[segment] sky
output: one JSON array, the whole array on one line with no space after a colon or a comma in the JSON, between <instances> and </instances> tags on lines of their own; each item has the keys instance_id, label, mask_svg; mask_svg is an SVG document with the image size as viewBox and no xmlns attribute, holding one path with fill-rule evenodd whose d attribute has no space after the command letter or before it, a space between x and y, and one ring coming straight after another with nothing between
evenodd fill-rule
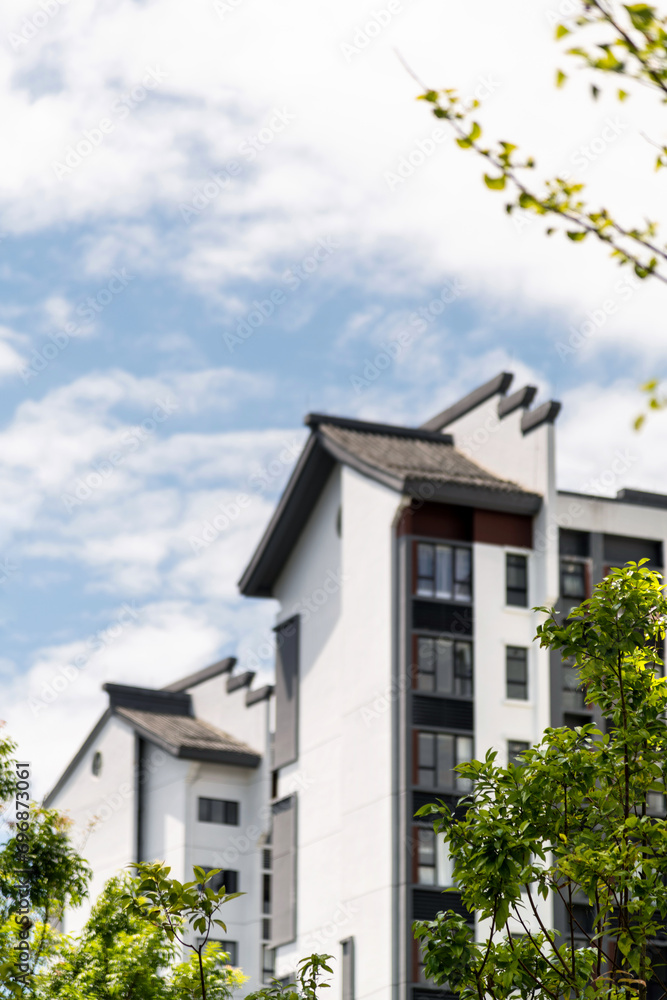
<instances>
[{"instance_id":1,"label":"sky","mask_svg":"<svg viewBox=\"0 0 667 1000\"><path fill-rule=\"evenodd\" d=\"M667 369L663 290L618 269L598 246L545 238L541 222L504 213L502 194L484 188L481 164L440 132L404 63L431 87L451 87L480 101L478 118L488 138L509 139L536 158L540 177L569 171L590 186L591 198L632 222L655 216L665 201L651 143L661 137L659 106L645 90L620 105L608 94L591 103L585 73L573 73L564 89L553 88L555 69L568 63L553 37L560 4L545 0L494 2L455 0L191 0L4 0L0 12L0 442L0 715L32 765L35 790L46 792L105 706L104 681L160 686L230 654L262 674L271 670L272 601L240 599L236 586L306 438L302 419L309 410L416 425L503 369L539 387L539 400L559 398L559 485L569 489L613 493L624 485L667 492L663 455L667 417L655 416L639 436L630 427L643 402L637 386ZM221 512L228 524L212 535L205 525Z\"/></svg>"}]
</instances>

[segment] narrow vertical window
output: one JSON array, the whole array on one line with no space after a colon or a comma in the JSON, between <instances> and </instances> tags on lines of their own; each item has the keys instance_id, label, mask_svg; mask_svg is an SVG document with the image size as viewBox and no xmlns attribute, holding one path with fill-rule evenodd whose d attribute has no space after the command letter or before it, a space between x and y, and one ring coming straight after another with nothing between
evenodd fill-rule
<instances>
[{"instance_id":1,"label":"narrow vertical window","mask_svg":"<svg viewBox=\"0 0 667 1000\"><path fill-rule=\"evenodd\" d=\"M418 859L417 878L419 884L446 887L455 885L453 874L453 862L447 849L447 844L442 836L437 836L431 828L416 827Z\"/></svg>"},{"instance_id":2,"label":"narrow vertical window","mask_svg":"<svg viewBox=\"0 0 667 1000\"><path fill-rule=\"evenodd\" d=\"M299 618L297 617L276 627L276 725L274 749L274 768L278 769L297 760L298 756L299 649Z\"/></svg>"},{"instance_id":3,"label":"narrow vertical window","mask_svg":"<svg viewBox=\"0 0 667 1000\"><path fill-rule=\"evenodd\" d=\"M341 942L342 950L342 1000L354 1000L354 938L350 937Z\"/></svg>"},{"instance_id":4,"label":"narrow vertical window","mask_svg":"<svg viewBox=\"0 0 667 1000\"><path fill-rule=\"evenodd\" d=\"M506 604L513 606L528 607L528 581L527 556L508 553L506 557Z\"/></svg>"},{"instance_id":5,"label":"narrow vertical window","mask_svg":"<svg viewBox=\"0 0 667 1000\"><path fill-rule=\"evenodd\" d=\"M506 650L506 693L508 699L528 700L528 670L527 649L522 647L508 646Z\"/></svg>"},{"instance_id":6,"label":"narrow vertical window","mask_svg":"<svg viewBox=\"0 0 667 1000\"><path fill-rule=\"evenodd\" d=\"M420 596L434 596L435 572L435 561L434 546L427 544L419 544L417 556L417 571L418 575L417 588L417 594Z\"/></svg>"}]
</instances>

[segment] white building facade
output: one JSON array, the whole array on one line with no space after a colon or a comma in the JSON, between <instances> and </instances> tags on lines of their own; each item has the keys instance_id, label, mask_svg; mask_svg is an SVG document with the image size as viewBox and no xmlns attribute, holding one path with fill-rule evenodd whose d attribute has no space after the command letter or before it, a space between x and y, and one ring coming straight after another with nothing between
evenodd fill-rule
<instances>
[{"instance_id":1,"label":"white building facade","mask_svg":"<svg viewBox=\"0 0 667 1000\"><path fill-rule=\"evenodd\" d=\"M176 872L191 863L227 868L232 831L196 820L199 800L237 801L252 827L240 831L249 845L236 864L247 901L234 929L239 961L255 982L270 975L269 941L278 978L292 975L298 960L313 951L331 953L337 960L332 1000L434 1000L444 994L425 983L410 923L449 907L465 913L457 893L441 894L451 882L450 862L427 824L414 819L417 808L437 797L454 804L466 790L455 765L494 747L501 761L515 758L550 725L577 725L592 718L570 668L532 642L539 619L531 607L550 604L564 610L583 599L611 566L646 557L661 569L667 532L667 497L627 489L612 499L557 492L555 472L555 426L560 404L533 405L536 390L530 385L510 394L512 375L504 372L417 429L318 415L306 417L311 434L269 526L239 583L243 595L277 601L275 688L251 689L252 675L212 667L172 688L171 697L189 696L193 717L214 727L258 758L256 763L201 762L171 753L169 767L147 780L139 818L130 801L97 833L100 883L122 857L171 857ZM112 689L112 715L52 795L52 802L83 818L90 807L90 756L97 746L117 746L114 782L132 757L137 738L168 752L124 712ZM545 912L558 926L562 914Z\"/></svg>"}]
</instances>

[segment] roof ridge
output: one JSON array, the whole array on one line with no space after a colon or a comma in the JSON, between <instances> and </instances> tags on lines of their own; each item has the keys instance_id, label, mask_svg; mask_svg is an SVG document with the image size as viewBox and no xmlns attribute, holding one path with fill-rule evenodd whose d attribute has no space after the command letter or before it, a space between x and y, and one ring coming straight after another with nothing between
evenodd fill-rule
<instances>
[{"instance_id":1,"label":"roof ridge","mask_svg":"<svg viewBox=\"0 0 667 1000\"><path fill-rule=\"evenodd\" d=\"M333 416L325 414L309 413L304 419L304 424L315 431L324 424L351 430L427 441L448 445L453 445L454 441L451 435L419 428L415 428L363 420Z\"/></svg>"}]
</instances>

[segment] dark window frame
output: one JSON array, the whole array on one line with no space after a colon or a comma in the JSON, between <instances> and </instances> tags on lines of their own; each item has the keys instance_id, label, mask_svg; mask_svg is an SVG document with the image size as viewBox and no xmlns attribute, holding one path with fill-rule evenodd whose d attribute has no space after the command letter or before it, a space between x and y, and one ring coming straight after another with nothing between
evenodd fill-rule
<instances>
[{"instance_id":1,"label":"dark window frame","mask_svg":"<svg viewBox=\"0 0 667 1000\"><path fill-rule=\"evenodd\" d=\"M505 567L505 575L506 605L512 607L528 607L529 583L528 556L522 553L514 552L506 552ZM523 586L514 583L514 572L523 573Z\"/></svg>"},{"instance_id":2,"label":"dark window frame","mask_svg":"<svg viewBox=\"0 0 667 1000\"><path fill-rule=\"evenodd\" d=\"M198 796L198 821L203 822L234 826L240 825L240 802L233 800L228 800Z\"/></svg>"},{"instance_id":3,"label":"dark window frame","mask_svg":"<svg viewBox=\"0 0 667 1000\"><path fill-rule=\"evenodd\" d=\"M518 760L519 755L530 749L531 745L529 741L519 740L507 740L507 751L508 765L511 763L517 766L522 766L522 761Z\"/></svg>"},{"instance_id":4,"label":"dark window frame","mask_svg":"<svg viewBox=\"0 0 667 1000\"><path fill-rule=\"evenodd\" d=\"M586 599L590 596L590 570L589 561L581 558L566 556L560 556L559 565L559 587L560 597L565 601L580 602ZM566 593L567 586L565 582L567 578L572 578L576 575L572 572L566 573L566 567L576 568L581 581L581 586L577 593Z\"/></svg>"},{"instance_id":5,"label":"dark window frame","mask_svg":"<svg viewBox=\"0 0 667 1000\"><path fill-rule=\"evenodd\" d=\"M472 545L441 541L417 540L414 544L414 597L464 604L471 604L473 599L473 552ZM443 582L439 574L439 563L446 561L445 556L448 551L450 556L448 564L447 579L444 587L439 588L439 583Z\"/></svg>"},{"instance_id":6,"label":"dark window frame","mask_svg":"<svg viewBox=\"0 0 667 1000\"><path fill-rule=\"evenodd\" d=\"M529 673L528 648L510 645L506 645L505 653L506 698L509 700L524 701L529 701ZM519 652L523 656L516 656Z\"/></svg>"},{"instance_id":7,"label":"dark window frame","mask_svg":"<svg viewBox=\"0 0 667 1000\"><path fill-rule=\"evenodd\" d=\"M211 888L217 892L224 885L227 894L239 892L240 874L238 870L225 869L220 871L202 885L200 883L200 890L204 887ZM199 865L205 873L215 870L215 866L205 865Z\"/></svg>"},{"instance_id":8,"label":"dark window frame","mask_svg":"<svg viewBox=\"0 0 667 1000\"><path fill-rule=\"evenodd\" d=\"M419 632L414 635L414 651L413 688L421 694L432 694L440 696L470 699L474 698L474 653L472 640L456 638L449 635L427 634ZM438 684L445 672L444 664L439 671L438 656L438 643L448 644L452 645L451 664L451 683L449 688L443 685L439 689ZM465 657L458 655L463 646L468 650L468 664L463 662ZM429 654L422 655L422 650L428 645L432 647L429 664ZM432 686L428 685L432 678Z\"/></svg>"},{"instance_id":9,"label":"dark window frame","mask_svg":"<svg viewBox=\"0 0 667 1000\"><path fill-rule=\"evenodd\" d=\"M418 787L433 789L451 789L464 795L471 791L470 781L456 773L454 768L460 764L472 759L474 754L474 742L472 734L468 735L424 729L414 730L415 736L415 780ZM440 782L441 773L439 763L439 740L453 740L451 745L453 752L451 753L452 767L445 769L452 778L451 782ZM427 740L421 737L432 738L432 763L426 762L426 758L422 751L427 745ZM464 740L470 744L470 757L459 754L459 747ZM429 782L422 779L429 773L433 775L433 781Z\"/></svg>"}]
</instances>

